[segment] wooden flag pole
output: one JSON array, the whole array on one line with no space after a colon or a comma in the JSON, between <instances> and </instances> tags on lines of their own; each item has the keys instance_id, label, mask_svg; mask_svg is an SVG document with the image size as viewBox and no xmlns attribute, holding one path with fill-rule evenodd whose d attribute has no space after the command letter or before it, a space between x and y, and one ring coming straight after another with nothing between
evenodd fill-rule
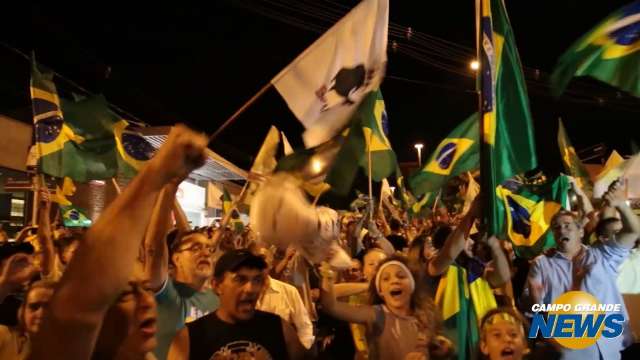
<instances>
[{"instance_id":1,"label":"wooden flag pole","mask_svg":"<svg viewBox=\"0 0 640 360\"><path fill-rule=\"evenodd\" d=\"M476 76L476 89L478 100L479 121L480 153L480 193L482 206L480 218L483 225L488 229L488 220L486 210L489 206L489 198L492 191L487 188L488 180L491 175L487 173L488 167L485 163L488 161L485 149L485 122L482 103L483 99L481 78L483 69L483 61L481 49L482 39L482 31L481 24L483 0L475 0L476 32L476 59L480 65ZM477 80L480 76L480 81Z\"/></svg>"},{"instance_id":2,"label":"wooden flag pole","mask_svg":"<svg viewBox=\"0 0 640 360\"><path fill-rule=\"evenodd\" d=\"M319 199L323 193L324 192L321 192L316 195L312 204L312 206L316 206Z\"/></svg>"},{"instance_id":3,"label":"wooden flag pole","mask_svg":"<svg viewBox=\"0 0 640 360\"><path fill-rule=\"evenodd\" d=\"M31 225L36 226L38 222L38 213L39 209L40 197L39 191L42 187L44 183L46 189L46 184L44 179L44 175L41 173L36 173L32 179L33 184L32 185L34 195L33 199L34 199L32 211L32 216Z\"/></svg>"},{"instance_id":4,"label":"wooden flag pole","mask_svg":"<svg viewBox=\"0 0 640 360\"><path fill-rule=\"evenodd\" d=\"M121 193L121 189L116 180L114 176L112 179L111 177L111 181L118 195L122 194Z\"/></svg>"},{"instance_id":5,"label":"wooden flag pole","mask_svg":"<svg viewBox=\"0 0 640 360\"><path fill-rule=\"evenodd\" d=\"M368 161L368 175L369 197L369 215L370 221L373 221L373 213L374 209L372 191L372 164L371 145L373 136L373 132L372 130L369 137L369 141L367 145Z\"/></svg>"},{"instance_id":6,"label":"wooden flag pole","mask_svg":"<svg viewBox=\"0 0 640 360\"><path fill-rule=\"evenodd\" d=\"M251 98L243 105L232 115L209 137L209 143L215 140L219 134L223 131L236 120L241 113L242 113L250 106L268 90L272 85L271 81L265 85Z\"/></svg>"}]
</instances>

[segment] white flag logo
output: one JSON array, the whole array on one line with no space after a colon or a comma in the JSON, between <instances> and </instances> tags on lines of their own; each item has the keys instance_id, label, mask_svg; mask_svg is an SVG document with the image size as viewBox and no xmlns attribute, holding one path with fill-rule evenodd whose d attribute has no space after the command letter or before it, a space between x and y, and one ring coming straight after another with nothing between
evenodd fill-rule
<instances>
[{"instance_id":1,"label":"white flag logo","mask_svg":"<svg viewBox=\"0 0 640 360\"><path fill-rule=\"evenodd\" d=\"M300 120L307 130L303 136L307 147L315 146L329 139L344 127L366 94L379 87L382 80L387 59L386 54L388 30L388 0L364 0L330 29L271 81L282 96L295 116Z\"/></svg>"}]
</instances>

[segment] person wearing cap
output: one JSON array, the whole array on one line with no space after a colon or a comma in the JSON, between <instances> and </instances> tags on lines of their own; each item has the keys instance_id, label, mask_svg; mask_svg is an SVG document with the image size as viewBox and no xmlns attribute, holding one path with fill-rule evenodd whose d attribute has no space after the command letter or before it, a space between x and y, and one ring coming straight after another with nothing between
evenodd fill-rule
<instances>
[{"instance_id":1,"label":"person wearing cap","mask_svg":"<svg viewBox=\"0 0 640 360\"><path fill-rule=\"evenodd\" d=\"M230 250L222 255L215 266L213 286L220 299L220 305L216 311L190 323L177 334L171 345L168 359L191 359L200 360L235 358L278 359L302 359L309 354L299 341L296 332L291 325L277 315L257 310L256 305L260 295L265 289L267 276L266 272L267 266L265 259L245 249Z\"/></svg>"}]
</instances>

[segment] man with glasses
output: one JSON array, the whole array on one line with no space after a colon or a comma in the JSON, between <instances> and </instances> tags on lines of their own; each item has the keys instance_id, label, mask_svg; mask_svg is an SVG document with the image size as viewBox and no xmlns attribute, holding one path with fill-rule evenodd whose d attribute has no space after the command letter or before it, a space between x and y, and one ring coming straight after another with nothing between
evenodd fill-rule
<instances>
[{"instance_id":1,"label":"man with glasses","mask_svg":"<svg viewBox=\"0 0 640 360\"><path fill-rule=\"evenodd\" d=\"M157 335L158 343L154 353L158 359L166 359L169 347L173 338L177 331L184 327L186 323L193 321L215 310L218 306L218 299L211 289L210 282L213 271L213 254L215 250L215 245L204 232L192 231L174 234L176 238L167 246L167 237L168 227L171 221L171 210L174 203L178 184L170 184L165 186L163 192L156 203L150 226L145 239L147 259L147 270L149 274L151 288L156 291L156 299L158 306L158 331ZM173 278L169 276L169 261L173 267Z\"/></svg>"}]
</instances>

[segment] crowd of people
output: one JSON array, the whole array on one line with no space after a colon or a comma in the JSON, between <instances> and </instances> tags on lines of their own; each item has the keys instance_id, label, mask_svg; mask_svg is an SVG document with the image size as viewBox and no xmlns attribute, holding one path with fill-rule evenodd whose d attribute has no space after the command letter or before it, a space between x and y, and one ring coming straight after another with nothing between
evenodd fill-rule
<instances>
[{"instance_id":1,"label":"crowd of people","mask_svg":"<svg viewBox=\"0 0 640 360\"><path fill-rule=\"evenodd\" d=\"M11 241L4 235L0 253L0 359L481 359L619 359L635 340L627 322L622 336L613 338L600 337L593 346L578 350L564 347L549 339L527 337L532 304L549 304L566 291L581 290L596 295L602 303L624 303L620 288L640 285L628 280L638 269L640 222L627 203L623 182L615 181L596 208L575 181L572 186L579 199L573 211L560 210L549 224L557 246L533 259L517 258L509 240L486 235L480 223L482 194L464 210L437 210L427 217L410 217L399 207L390 213L381 205L375 213L348 212L341 216L339 244L352 258L349 269L332 268L328 262L311 263L296 250L296 239L284 240L291 245L283 249L264 243L248 224L243 230L214 226L192 230L175 199L178 186L190 172L204 163L207 138L177 124L158 152L88 229L66 229L50 220L51 201L45 190L41 195L37 227L27 227Z\"/></svg>"}]
</instances>

